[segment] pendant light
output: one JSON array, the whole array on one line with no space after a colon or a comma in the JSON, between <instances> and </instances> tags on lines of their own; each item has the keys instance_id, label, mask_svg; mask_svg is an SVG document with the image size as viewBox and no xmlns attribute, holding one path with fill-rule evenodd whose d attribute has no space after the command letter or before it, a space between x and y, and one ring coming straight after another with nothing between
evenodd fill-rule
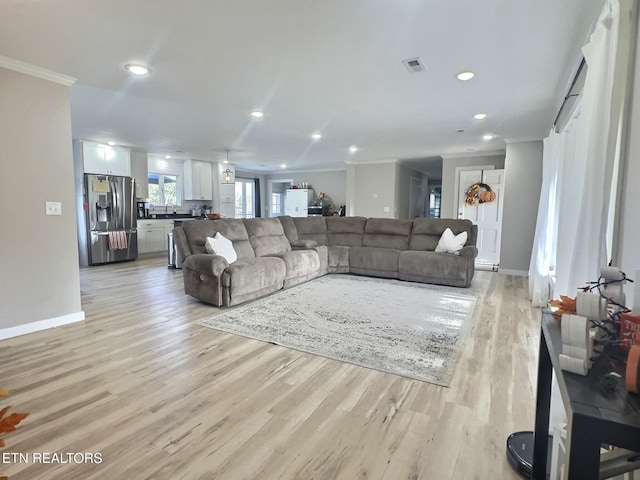
<instances>
[{"instance_id":1,"label":"pendant light","mask_svg":"<svg viewBox=\"0 0 640 480\"><path fill-rule=\"evenodd\" d=\"M223 184L234 184L235 182L234 176L234 172L227 167L222 173L221 182ZM229 149L225 149L226 155L226 162L224 163L228 164L229 162Z\"/></svg>"}]
</instances>

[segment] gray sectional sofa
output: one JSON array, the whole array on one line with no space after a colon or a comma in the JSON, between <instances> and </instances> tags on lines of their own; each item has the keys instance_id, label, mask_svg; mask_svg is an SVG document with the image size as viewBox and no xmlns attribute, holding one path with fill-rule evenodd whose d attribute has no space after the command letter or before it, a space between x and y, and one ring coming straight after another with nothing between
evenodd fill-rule
<instances>
[{"instance_id":1,"label":"gray sectional sofa","mask_svg":"<svg viewBox=\"0 0 640 480\"><path fill-rule=\"evenodd\" d=\"M346 273L468 288L474 275L474 261L477 255L477 226L466 220L417 218L412 221L381 218L349 217L283 217L272 218L237 219L189 221L174 229L174 239L181 258L185 292L205 302L218 306L233 306L313 279L329 273ZM239 259L230 264L221 256L207 253L205 245L208 237L214 237L217 231L231 241ZM467 231L467 243L457 254L434 252L445 228L450 228L455 235Z\"/></svg>"}]
</instances>

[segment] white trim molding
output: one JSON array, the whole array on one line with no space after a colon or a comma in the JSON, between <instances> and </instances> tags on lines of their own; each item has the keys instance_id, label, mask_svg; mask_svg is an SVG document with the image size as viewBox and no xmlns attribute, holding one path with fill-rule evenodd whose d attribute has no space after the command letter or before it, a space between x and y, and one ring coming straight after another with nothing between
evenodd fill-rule
<instances>
[{"instance_id":1,"label":"white trim molding","mask_svg":"<svg viewBox=\"0 0 640 480\"><path fill-rule=\"evenodd\" d=\"M58 73L47 69L29 64L24 62L0 55L0 67L15 71L21 73L56 83L66 86L71 86L76 82L76 78Z\"/></svg>"},{"instance_id":2,"label":"white trim molding","mask_svg":"<svg viewBox=\"0 0 640 480\"><path fill-rule=\"evenodd\" d=\"M60 326L85 320L85 315L84 311L74 313L48 319L33 322L16 326L3 329L0 329L0 340L2 340L22 335Z\"/></svg>"}]
</instances>

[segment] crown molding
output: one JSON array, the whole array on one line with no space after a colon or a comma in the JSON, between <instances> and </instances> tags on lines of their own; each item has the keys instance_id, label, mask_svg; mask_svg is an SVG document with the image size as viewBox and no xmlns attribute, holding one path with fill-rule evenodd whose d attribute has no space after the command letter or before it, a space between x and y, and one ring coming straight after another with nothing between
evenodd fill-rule
<instances>
[{"instance_id":1,"label":"crown molding","mask_svg":"<svg viewBox=\"0 0 640 480\"><path fill-rule=\"evenodd\" d=\"M400 160L398 159L382 159L380 160L358 160L360 161L352 160L345 160L345 164L350 165L357 165L380 164L395 164L400 162Z\"/></svg>"},{"instance_id":2,"label":"crown molding","mask_svg":"<svg viewBox=\"0 0 640 480\"><path fill-rule=\"evenodd\" d=\"M77 82L75 78L65 75L46 69L0 55L0 67L4 68L35 77L56 83L66 86L70 86Z\"/></svg>"},{"instance_id":3,"label":"crown molding","mask_svg":"<svg viewBox=\"0 0 640 480\"><path fill-rule=\"evenodd\" d=\"M490 151L474 151L462 153L442 154L441 157L445 160L449 158L453 158L482 157L492 156L505 155L507 150L492 150Z\"/></svg>"}]
</instances>

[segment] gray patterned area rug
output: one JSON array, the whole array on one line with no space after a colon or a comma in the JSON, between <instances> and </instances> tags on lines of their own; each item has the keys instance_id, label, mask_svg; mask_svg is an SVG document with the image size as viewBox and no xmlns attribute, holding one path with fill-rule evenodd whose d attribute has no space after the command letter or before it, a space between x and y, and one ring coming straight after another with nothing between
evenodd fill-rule
<instances>
[{"instance_id":1,"label":"gray patterned area rug","mask_svg":"<svg viewBox=\"0 0 640 480\"><path fill-rule=\"evenodd\" d=\"M448 386L479 295L477 287L471 289L438 286L384 279L335 274L325 276L252 302L232 308L197 324L231 333L338 360L443 386Z\"/></svg>"}]
</instances>

